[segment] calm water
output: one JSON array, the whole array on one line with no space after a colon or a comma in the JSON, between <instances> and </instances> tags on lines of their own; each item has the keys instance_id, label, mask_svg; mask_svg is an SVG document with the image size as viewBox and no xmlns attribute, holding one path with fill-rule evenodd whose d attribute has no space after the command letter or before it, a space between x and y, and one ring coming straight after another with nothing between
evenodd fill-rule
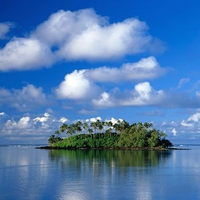
<instances>
[{"instance_id":1,"label":"calm water","mask_svg":"<svg viewBox=\"0 0 200 200\"><path fill-rule=\"evenodd\" d=\"M119 151L107 150L97 151L93 150L87 151L41 150L35 148L31 146L0 146L0 199L3 200L180 200L184 199L189 200L193 200L200 199L200 146L192 146L190 150L177 150L164 152L154 151Z\"/></svg>"}]
</instances>

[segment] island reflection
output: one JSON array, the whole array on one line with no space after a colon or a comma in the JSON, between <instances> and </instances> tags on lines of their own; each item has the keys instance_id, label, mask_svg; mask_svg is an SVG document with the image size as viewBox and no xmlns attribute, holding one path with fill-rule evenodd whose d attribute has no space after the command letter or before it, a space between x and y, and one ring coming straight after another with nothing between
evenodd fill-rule
<instances>
[{"instance_id":1,"label":"island reflection","mask_svg":"<svg viewBox=\"0 0 200 200\"><path fill-rule=\"evenodd\" d=\"M83 200L94 199L146 199L147 195L151 199L153 199L153 186L154 176L158 176L159 168L165 165L166 161L171 157L173 151L144 151L122 150L57 150L49 150L49 159L56 169L56 177L61 177L62 183L58 184L60 192L59 196L61 196L65 199L79 199Z\"/></svg>"},{"instance_id":2,"label":"island reflection","mask_svg":"<svg viewBox=\"0 0 200 200\"><path fill-rule=\"evenodd\" d=\"M111 167L115 166L120 167L149 167L158 166L162 161L162 163L166 161L169 157L171 155L171 151L144 151L140 150L136 151L128 150L50 150L49 153L49 158L53 161L60 163L62 167L66 167L72 165L77 168L78 168L85 164L93 166L95 165L96 167L102 165L106 165Z\"/></svg>"}]
</instances>

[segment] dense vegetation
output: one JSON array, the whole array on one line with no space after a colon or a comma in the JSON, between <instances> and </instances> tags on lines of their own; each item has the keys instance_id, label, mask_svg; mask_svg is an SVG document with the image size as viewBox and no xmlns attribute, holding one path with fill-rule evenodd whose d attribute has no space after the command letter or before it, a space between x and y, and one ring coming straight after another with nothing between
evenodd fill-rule
<instances>
[{"instance_id":1,"label":"dense vegetation","mask_svg":"<svg viewBox=\"0 0 200 200\"><path fill-rule=\"evenodd\" d=\"M172 146L172 144L169 140L165 139L166 135L165 133L155 129L152 123L146 123L148 122L143 123L139 122L139 123L130 124L124 120L118 120L114 125L111 121L103 122L99 120L89 123L83 123L80 121L74 124L63 124L60 128L60 130L55 131L54 135L51 135L48 141L50 146L54 148L69 148L73 149L80 148L166 148ZM61 137L62 132L67 134L66 138Z\"/></svg>"}]
</instances>

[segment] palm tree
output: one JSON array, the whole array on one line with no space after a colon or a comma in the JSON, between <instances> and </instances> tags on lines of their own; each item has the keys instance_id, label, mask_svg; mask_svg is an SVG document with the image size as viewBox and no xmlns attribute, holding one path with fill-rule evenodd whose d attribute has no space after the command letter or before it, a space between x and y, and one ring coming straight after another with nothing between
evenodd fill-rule
<instances>
[{"instance_id":1,"label":"palm tree","mask_svg":"<svg viewBox=\"0 0 200 200\"><path fill-rule=\"evenodd\" d=\"M111 136L113 125L112 121L107 121L106 124L108 128L109 129L105 132L109 133L110 137L111 137Z\"/></svg>"},{"instance_id":2,"label":"palm tree","mask_svg":"<svg viewBox=\"0 0 200 200\"><path fill-rule=\"evenodd\" d=\"M58 136L55 136L54 134L50 136L48 140L48 143L51 145L54 143L58 142L62 140L62 138ZM56 132L58 131L54 131L58 134L59 132L60 131Z\"/></svg>"},{"instance_id":3,"label":"palm tree","mask_svg":"<svg viewBox=\"0 0 200 200\"><path fill-rule=\"evenodd\" d=\"M121 130L120 124L119 123L115 123L113 126L116 132L119 134Z\"/></svg>"},{"instance_id":4,"label":"palm tree","mask_svg":"<svg viewBox=\"0 0 200 200\"><path fill-rule=\"evenodd\" d=\"M68 126L68 125L64 123L65 124L62 124L60 128L60 132L63 133L67 130Z\"/></svg>"},{"instance_id":5,"label":"palm tree","mask_svg":"<svg viewBox=\"0 0 200 200\"><path fill-rule=\"evenodd\" d=\"M144 125L145 128L148 129L152 128L153 126L153 124L151 123L145 122Z\"/></svg>"},{"instance_id":6,"label":"palm tree","mask_svg":"<svg viewBox=\"0 0 200 200\"><path fill-rule=\"evenodd\" d=\"M144 129L142 128L144 127L142 122L138 122L137 125L138 130Z\"/></svg>"},{"instance_id":7,"label":"palm tree","mask_svg":"<svg viewBox=\"0 0 200 200\"><path fill-rule=\"evenodd\" d=\"M72 135L75 133L74 124L70 124L68 127L67 132L67 134Z\"/></svg>"},{"instance_id":8,"label":"palm tree","mask_svg":"<svg viewBox=\"0 0 200 200\"><path fill-rule=\"evenodd\" d=\"M103 130L103 126L101 121L99 119L95 122L96 126L96 130L97 129L100 131ZM99 131L99 137L100 137L100 133L101 134Z\"/></svg>"},{"instance_id":9,"label":"palm tree","mask_svg":"<svg viewBox=\"0 0 200 200\"><path fill-rule=\"evenodd\" d=\"M83 124L83 128L85 131L88 130L88 123L84 122Z\"/></svg>"},{"instance_id":10,"label":"palm tree","mask_svg":"<svg viewBox=\"0 0 200 200\"><path fill-rule=\"evenodd\" d=\"M94 129L89 128L91 129L88 129L89 134L92 135L94 133L93 130Z\"/></svg>"},{"instance_id":11,"label":"palm tree","mask_svg":"<svg viewBox=\"0 0 200 200\"><path fill-rule=\"evenodd\" d=\"M95 133L96 133L97 125L96 120L95 122L91 122L90 125L91 128L93 128Z\"/></svg>"},{"instance_id":12,"label":"palm tree","mask_svg":"<svg viewBox=\"0 0 200 200\"><path fill-rule=\"evenodd\" d=\"M48 140L48 142L50 145L54 143L55 141L55 135L51 135Z\"/></svg>"},{"instance_id":13,"label":"palm tree","mask_svg":"<svg viewBox=\"0 0 200 200\"><path fill-rule=\"evenodd\" d=\"M82 127L82 122L81 121L77 121L74 125L74 130L79 133L82 131L81 125Z\"/></svg>"},{"instance_id":14,"label":"palm tree","mask_svg":"<svg viewBox=\"0 0 200 200\"><path fill-rule=\"evenodd\" d=\"M83 125L83 126L85 137L86 139L86 130L88 130L88 123L84 122Z\"/></svg>"},{"instance_id":15,"label":"palm tree","mask_svg":"<svg viewBox=\"0 0 200 200\"><path fill-rule=\"evenodd\" d=\"M129 123L124 120L122 121L120 121L120 128L121 130L119 131L122 131L126 129L126 128L130 128L130 127Z\"/></svg>"},{"instance_id":16,"label":"palm tree","mask_svg":"<svg viewBox=\"0 0 200 200\"><path fill-rule=\"evenodd\" d=\"M107 121L106 124L108 127L112 127L113 125L112 121Z\"/></svg>"},{"instance_id":17,"label":"palm tree","mask_svg":"<svg viewBox=\"0 0 200 200\"><path fill-rule=\"evenodd\" d=\"M54 133L56 134L54 135L60 135L60 133L57 129Z\"/></svg>"},{"instance_id":18,"label":"palm tree","mask_svg":"<svg viewBox=\"0 0 200 200\"><path fill-rule=\"evenodd\" d=\"M101 122L101 120L98 124L98 128L100 132L100 135L102 135L102 131L104 128L104 122Z\"/></svg>"}]
</instances>

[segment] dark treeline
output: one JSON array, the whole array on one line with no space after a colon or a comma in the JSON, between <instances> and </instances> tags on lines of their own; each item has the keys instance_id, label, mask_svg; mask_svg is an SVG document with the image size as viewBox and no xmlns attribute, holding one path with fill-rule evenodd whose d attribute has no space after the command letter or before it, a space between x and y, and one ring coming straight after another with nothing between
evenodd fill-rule
<instances>
[{"instance_id":1,"label":"dark treeline","mask_svg":"<svg viewBox=\"0 0 200 200\"><path fill-rule=\"evenodd\" d=\"M162 148L166 148L172 146L172 143L166 139L166 134L154 128L152 123L140 123L142 122L130 124L124 120L118 120L115 124L110 121L103 122L105 121L96 120L98 121L87 123L82 123L80 120L75 123L71 124L63 124L54 134L50 136L49 140L48 140L50 147L61 148L158 148L156 147ZM62 137L61 134L66 134L65 138Z\"/></svg>"}]
</instances>

